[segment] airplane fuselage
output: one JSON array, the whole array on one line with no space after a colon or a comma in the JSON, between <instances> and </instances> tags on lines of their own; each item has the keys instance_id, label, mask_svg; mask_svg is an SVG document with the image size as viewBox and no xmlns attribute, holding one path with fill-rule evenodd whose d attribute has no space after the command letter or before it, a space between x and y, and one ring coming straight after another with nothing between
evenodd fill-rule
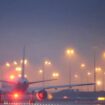
<instances>
[{"instance_id":1,"label":"airplane fuselage","mask_svg":"<svg viewBox=\"0 0 105 105\"><path fill-rule=\"evenodd\" d=\"M20 78L17 83L14 87L14 90L22 91L23 92L27 91L27 90L29 86L28 80L25 78Z\"/></svg>"}]
</instances>

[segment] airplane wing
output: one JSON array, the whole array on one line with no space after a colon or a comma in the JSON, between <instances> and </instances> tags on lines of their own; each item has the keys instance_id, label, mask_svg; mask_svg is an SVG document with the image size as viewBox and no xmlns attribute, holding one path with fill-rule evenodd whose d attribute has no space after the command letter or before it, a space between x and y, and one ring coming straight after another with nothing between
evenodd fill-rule
<instances>
[{"instance_id":1,"label":"airplane wing","mask_svg":"<svg viewBox=\"0 0 105 105\"><path fill-rule=\"evenodd\" d=\"M61 88L69 87L73 88L71 87L84 86L91 85L95 85L95 83L85 83L83 84L69 84L63 85L51 86L45 87L45 89L49 89L54 88L54 89Z\"/></svg>"},{"instance_id":2,"label":"airplane wing","mask_svg":"<svg viewBox=\"0 0 105 105\"><path fill-rule=\"evenodd\" d=\"M14 85L17 83L15 82L3 80L0 80L1 83L13 84Z\"/></svg>"},{"instance_id":3,"label":"airplane wing","mask_svg":"<svg viewBox=\"0 0 105 105\"><path fill-rule=\"evenodd\" d=\"M72 88L72 87L85 86L90 85L88 86L93 85L95 85L95 83L85 83L81 84L69 84L63 85L51 86L44 87L42 88L43 87L34 89L34 91L37 91L45 89L53 89L64 88L68 87Z\"/></svg>"},{"instance_id":4,"label":"airplane wing","mask_svg":"<svg viewBox=\"0 0 105 105\"><path fill-rule=\"evenodd\" d=\"M30 84L28 85L32 84L44 82L57 80L58 79L50 79L48 80L37 81L27 83Z\"/></svg>"}]
</instances>

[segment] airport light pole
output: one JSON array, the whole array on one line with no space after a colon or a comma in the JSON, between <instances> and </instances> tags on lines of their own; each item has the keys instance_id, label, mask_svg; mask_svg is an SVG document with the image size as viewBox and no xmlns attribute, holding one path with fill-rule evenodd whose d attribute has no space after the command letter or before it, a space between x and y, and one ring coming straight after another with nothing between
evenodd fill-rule
<instances>
[{"instance_id":1,"label":"airport light pole","mask_svg":"<svg viewBox=\"0 0 105 105\"><path fill-rule=\"evenodd\" d=\"M96 67L95 70L96 75L95 73L96 77L96 85L97 83L96 88L97 90L97 86L101 86L102 85L101 81L98 80L97 82L97 80L98 74L102 72L102 68L100 67Z\"/></svg>"},{"instance_id":2,"label":"airport light pole","mask_svg":"<svg viewBox=\"0 0 105 105\"><path fill-rule=\"evenodd\" d=\"M94 54L94 82L95 84L96 82L96 60L95 59L96 59ZM94 91L96 91L96 84L94 86Z\"/></svg>"},{"instance_id":3,"label":"airport light pole","mask_svg":"<svg viewBox=\"0 0 105 105\"><path fill-rule=\"evenodd\" d=\"M76 78L76 83L79 77L76 73L74 76L75 80Z\"/></svg>"},{"instance_id":4,"label":"airport light pole","mask_svg":"<svg viewBox=\"0 0 105 105\"><path fill-rule=\"evenodd\" d=\"M43 81L45 80L45 66L50 66L51 65L51 61L47 60L45 60L43 66L42 70L43 68L43 73L42 77ZM44 81L43 83L43 87L45 87L45 83Z\"/></svg>"},{"instance_id":5,"label":"airport light pole","mask_svg":"<svg viewBox=\"0 0 105 105\"><path fill-rule=\"evenodd\" d=\"M75 52L73 48L69 48L66 50L66 54L70 59L74 54ZM68 72L69 76L68 75L69 79L69 84L73 83L72 82L72 76L71 78L72 74L71 75L72 72L71 67L71 63L69 58L69 74Z\"/></svg>"},{"instance_id":6,"label":"airport light pole","mask_svg":"<svg viewBox=\"0 0 105 105\"><path fill-rule=\"evenodd\" d=\"M91 82L89 80L89 79L91 75L91 72L87 72L87 83ZM89 91L89 86L87 86L87 91Z\"/></svg>"},{"instance_id":7,"label":"airport light pole","mask_svg":"<svg viewBox=\"0 0 105 105\"><path fill-rule=\"evenodd\" d=\"M105 89L105 71L103 71L103 92ZM105 52L103 52L103 57L105 60Z\"/></svg>"},{"instance_id":8,"label":"airport light pole","mask_svg":"<svg viewBox=\"0 0 105 105\"><path fill-rule=\"evenodd\" d=\"M96 87L97 89L96 84L97 84L96 81L97 83L96 78L97 80L96 73L96 52L98 48L99 47L95 46L93 48L94 52L92 53L94 53L93 60L94 72L94 82L95 84L93 90L96 91L97 90Z\"/></svg>"},{"instance_id":9,"label":"airport light pole","mask_svg":"<svg viewBox=\"0 0 105 105\"><path fill-rule=\"evenodd\" d=\"M84 74L86 66L83 62L80 66L81 70L80 72L80 76L81 84L84 82L83 79ZM81 91L83 89L81 86Z\"/></svg>"},{"instance_id":10,"label":"airport light pole","mask_svg":"<svg viewBox=\"0 0 105 105\"><path fill-rule=\"evenodd\" d=\"M104 71L103 78L103 92L105 89L105 73Z\"/></svg>"},{"instance_id":11,"label":"airport light pole","mask_svg":"<svg viewBox=\"0 0 105 105\"><path fill-rule=\"evenodd\" d=\"M100 87L102 91L102 81L100 80L98 80L97 79L96 84L99 88L97 89L100 90Z\"/></svg>"}]
</instances>

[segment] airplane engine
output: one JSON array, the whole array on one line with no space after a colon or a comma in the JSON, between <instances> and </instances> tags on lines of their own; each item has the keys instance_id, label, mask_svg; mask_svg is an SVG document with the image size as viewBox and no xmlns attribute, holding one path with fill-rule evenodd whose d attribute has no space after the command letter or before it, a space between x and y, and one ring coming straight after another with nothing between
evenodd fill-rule
<instances>
[{"instance_id":1,"label":"airplane engine","mask_svg":"<svg viewBox=\"0 0 105 105\"><path fill-rule=\"evenodd\" d=\"M47 98L48 94L46 90L42 90L36 93L36 98L40 101L41 101Z\"/></svg>"}]
</instances>

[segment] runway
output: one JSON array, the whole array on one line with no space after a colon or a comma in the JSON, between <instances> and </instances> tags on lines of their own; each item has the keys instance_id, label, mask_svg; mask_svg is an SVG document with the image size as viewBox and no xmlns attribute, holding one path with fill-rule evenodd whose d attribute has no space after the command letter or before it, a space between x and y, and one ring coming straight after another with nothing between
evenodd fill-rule
<instances>
[{"instance_id":1,"label":"runway","mask_svg":"<svg viewBox=\"0 0 105 105\"><path fill-rule=\"evenodd\" d=\"M63 101L45 101L47 102L43 102L29 103L8 103L0 104L1 105L105 105L105 103L100 103L86 102L77 102Z\"/></svg>"}]
</instances>

